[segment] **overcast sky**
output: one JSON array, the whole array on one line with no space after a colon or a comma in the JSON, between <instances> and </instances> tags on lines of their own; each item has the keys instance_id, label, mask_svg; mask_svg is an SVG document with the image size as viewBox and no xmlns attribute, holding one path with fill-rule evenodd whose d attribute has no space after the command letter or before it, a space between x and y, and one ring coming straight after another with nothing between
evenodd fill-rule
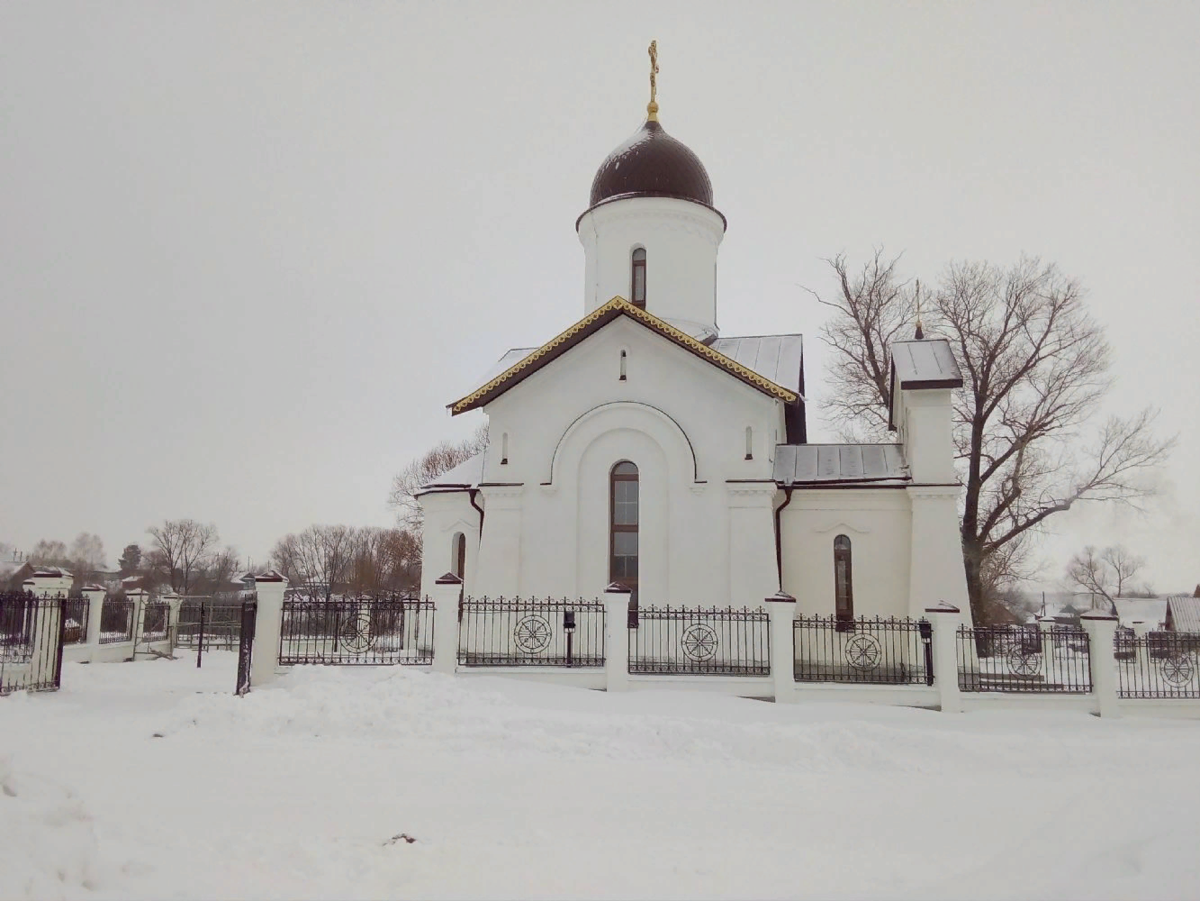
<instances>
[{"instance_id":1,"label":"overcast sky","mask_svg":"<svg viewBox=\"0 0 1200 901\"><path fill-rule=\"evenodd\" d=\"M244 554L263 562L276 538L315 522L387 525L390 476L438 439L468 434L479 421L445 411L508 347L538 345L583 314L583 254L573 230L600 160L640 125L647 97L647 42L659 39L661 122L705 161L729 229L720 254L719 318L724 335L803 331L814 441L832 438L819 413L825 352L815 337L825 313L799 287L833 288L821 258L843 250L860 262L876 244L904 254L905 272L932 282L951 259L1012 263L1022 252L1039 255L1082 280L1116 350L1111 412L1155 404L1180 446L1161 476L1162 496L1146 517L1094 506L1058 518L1044 542L1051 583L1078 545L1122 541L1148 558L1159 591L1189 589L1200 580L1200 400L1200 278L1200 4L596 3L185 4L9 2L0 7L0 540L27 550L36 540L99 532L111 562L163 517L209 520Z\"/></svg>"}]
</instances>

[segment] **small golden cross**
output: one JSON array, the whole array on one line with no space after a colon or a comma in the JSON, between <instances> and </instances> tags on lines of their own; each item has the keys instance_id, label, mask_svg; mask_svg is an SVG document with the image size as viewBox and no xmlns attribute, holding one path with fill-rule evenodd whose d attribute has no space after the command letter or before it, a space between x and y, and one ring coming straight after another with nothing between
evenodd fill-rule
<instances>
[{"instance_id":1,"label":"small golden cross","mask_svg":"<svg viewBox=\"0 0 1200 901\"><path fill-rule=\"evenodd\" d=\"M656 76L659 71L657 60L657 44L656 40L652 40L649 46L648 51L650 59L650 101L647 108L648 116L649 121L657 121L657 117L658 105L656 101Z\"/></svg>"}]
</instances>

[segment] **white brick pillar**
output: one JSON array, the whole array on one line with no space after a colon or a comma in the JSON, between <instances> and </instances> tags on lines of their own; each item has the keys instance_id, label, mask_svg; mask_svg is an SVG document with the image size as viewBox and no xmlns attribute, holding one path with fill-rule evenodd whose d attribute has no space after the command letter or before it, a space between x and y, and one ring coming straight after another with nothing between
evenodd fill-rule
<instances>
[{"instance_id":1,"label":"white brick pillar","mask_svg":"<svg viewBox=\"0 0 1200 901\"><path fill-rule=\"evenodd\" d=\"M932 626L932 644L934 668L934 684L939 693L940 709L944 712L958 712L962 710L957 657L957 634L962 622L961 610L953 605L942 603L935 606L925 608L924 613Z\"/></svg>"},{"instance_id":2,"label":"white brick pillar","mask_svg":"<svg viewBox=\"0 0 1200 901\"><path fill-rule=\"evenodd\" d=\"M132 602L131 616L133 640L135 644L140 640L144 626L145 604L149 593L142 589L134 589L126 593L126 599Z\"/></svg>"},{"instance_id":3,"label":"white brick pillar","mask_svg":"<svg viewBox=\"0 0 1200 901\"><path fill-rule=\"evenodd\" d=\"M182 600L181 596L173 592L162 596L161 600L168 604L169 611L168 630L168 637L170 644L170 650L173 652L177 644L177 637L181 604Z\"/></svg>"},{"instance_id":4,"label":"white brick pillar","mask_svg":"<svg viewBox=\"0 0 1200 901\"><path fill-rule=\"evenodd\" d=\"M1100 717L1119 717L1117 677L1115 659L1115 636L1118 617L1097 611L1089 611L1080 616L1081 623L1089 637L1089 659L1092 681L1092 691L1097 700Z\"/></svg>"},{"instance_id":5,"label":"white brick pillar","mask_svg":"<svg viewBox=\"0 0 1200 901\"><path fill-rule=\"evenodd\" d=\"M257 599L257 608L251 662L251 686L263 686L277 679L283 598L288 584L287 578L275 571L254 575L254 588Z\"/></svg>"},{"instance_id":6,"label":"white brick pillar","mask_svg":"<svg viewBox=\"0 0 1200 901\"><path fill-rule=\"evenodd\" d=\"M432 593L432 599L434 606L434 654L432 668L434 672L452 674L456 671L458 650L459 610L459 602L462 595L462 580L452 573L447 573L435 580Z\"/></svg>"},{"instance_id":7,"label":"white brick pillar","mask_svg":"<svg viewBox=\"0 0 1200 901\"><path fill-rule=\"evenodd\" d=\"M99 645L104 602L107 594L106 589L96 586L90 586L83 589L82 592L88 602L88 610L87 631L85 642L89 649L89 659Z\"/></svg>"},{"instance_id":8,"label":"white brick pillar","mask_svg":"<svg viewBox=\"0 0 1200 901\"><path fill-rule=\"evenodd\" d=\"M629 690L628 660L629 648L628 618L631 595L630 589L618 583L612 583L604 590L605 624L605 662L606 690L611 692Z\"/></svg>"},{"instance_id":9,"label":"white brick pillar","mask_svg":"<svg viewBox=\"0 0 1200 901\"><path fill-rule=\"evenodd\" d=\"M794 623L796 600L792 595L780 591L764 599L769 613L770 627L770 663L776 704L793 698L795 694L794 663Z\"/></svg>"}]
</instances>

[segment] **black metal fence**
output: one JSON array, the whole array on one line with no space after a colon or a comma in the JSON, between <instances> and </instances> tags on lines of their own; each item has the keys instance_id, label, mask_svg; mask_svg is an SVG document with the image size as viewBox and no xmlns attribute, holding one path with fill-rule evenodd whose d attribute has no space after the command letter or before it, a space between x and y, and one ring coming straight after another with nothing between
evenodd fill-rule
<instances>
[{"instance_id":1,"label":"black metal fence","mask_svg":"<svg viewBox=\"0 0 1200 901\"><path fill-rule=\"evenodd\" d=\"M1151 632L1139 637L1130 632L1120 636L1116 646L1117 688L1119 697L1143 699L1200 699L1200 635L1188 633Z\"/></svg>"},{"instance_id":2,"label":"black metal fence","mask_svg":"<svg viewBox=\"0 0 1200 901\"><path fill-rule=\"evenodd\" d=\"M215 596L211 597L184 599L180 605L176 644L181 647L208 651L218 649L233 650L239 647L243 600L233 596Z\"/></svg>"},{"instance_id":3,"label":"black metal fence","mask_svg":"<svg viewBox=\"0 0 1200 901\"><path fill-rule=\"evenodd\" d=\"M103 603L101 614L101 623L99 644L130 642L134 641L134 611L135 605L132 600L120 598L106 598Z\"/></svg>"},{"instance_id":4,"label":"black metal fence","mask_svg":"<svg viewBox=\"0 0 1200 901\"><path fill-rule=\"evenodd\" d=\"M969 692L1089 693L1092 688L1088 635L1081 628L1057 627L1044 631L1035 627L997 628L984 627L960 628L957 637L957 649L960 689Z\"/></svg>"},{"instance_id":5,"label":"black metal fence","mask_svg":"<svg viewBox=\"0 0 1200 901\"><path fill-rule=\"evenodd\" d=\"M355 665L430 664L433 658L433 605L431 601L410 597L397 596L385 598L361 598L314 601L298 599L284 600L282 610L279 661L281 665L312 664Z\"/></svg>"},{"instance_id":6,"label":"black metal fence","mask_svg":"<svg viewBox=\"0 0 1200 901\"><path fill-rule=\"evenodd\" d=\"M239 630L238 669L237 675L236 692L237 696L243 696L250 691L252 670L253 650L256 629L257 609L257 595L251 595L249 599L243 602L241 612L241 622Z\"/></svg>"},{"instance_id":7,"label":"black metal fence","mask_svg":"<svg viewBox=\"0 0 1200 901\"><path fill-rule=\"evenodd\" d=\"M18 691L56 690L60 685L61 679L65 599L38 598L23 592L0 592L0 695Z\"/></svg>"},{"instance_id":8,"label":"black metal fence","mask_svg":"<svg viewBox=\"0 0 1200 901\"><path fill-rule=\"evenodd\" d=\"M465 598L459 605L458 662L465 666L553 666L579 668L603 666L605 661L605 613L603 603L597 600L513 599Z\"/></svg>"},{"instance_id":9,"label":"black metal fence","mask_svg":"<svg viewBox=\"0 0 1200 901\"><path fill-rule=\"evenodd\" d=\"M845 620L834 617L799 617L793 621L794 680L800 682L831 682L869 684L933 684L932 633L930 622L908 618L861 618Z\"/></svg>"},{"instance_id":10,"label":"black metal fence","mask_svg":"<svg viewBox=\"0 0 1200 901\"><path fill-rule=\"evenodd\" d=\"M167 602L157 601L145 601L143 605L142 627L140 640L147 643L166 641L169 637L170 615L170 606Z\"/></svg>"},{"instance_id":11,"label":"black metal fence","mask_svg":"<svg viewBox=\"0 0 1200 901\"><path fill-rule=\"evenodd\" d=\"M67 598L64 605L64 644L86 644L90 611L90 602L86 597L79 595L72 595Z\"/></svg>"},{"instance_id":12,"label":"black metal fence","mask_svg":"<svg viewBox=\"0 0 1200 901\"><path fill-rule=\"evenodd\" d=\"M678 608L649 606L631 610L629 626L629 673L649 674L770 676L769 618L766 610L723 608Z\"/></svg>"}]
</instances>

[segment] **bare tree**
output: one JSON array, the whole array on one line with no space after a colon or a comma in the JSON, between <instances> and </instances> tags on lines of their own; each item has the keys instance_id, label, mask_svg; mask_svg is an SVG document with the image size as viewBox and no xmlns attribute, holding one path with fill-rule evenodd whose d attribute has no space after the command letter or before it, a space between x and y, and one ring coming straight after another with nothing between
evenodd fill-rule
<instances>
[{"instance_id":1,"label":"bare tree","mask_svg":"<svg viewBox=\"0 0 1200 901\"><path fill-rule=\"evenodd\" d=\"M170 585L172 591L185 595L189 594L197 577L206 564L219 538L216 527L211 524L202 524L191 519L165 520L162 526L147 528L153 539L153 549L150 556L152 565Z\"/></svg>"},{"instance_id":2,"label":"bare tree","mask_svg":"<svg viewBox=\"0 0 1200 901\"><path fill-rule=\"evenodd\" d=\"M895 341L910 337L920 294L919 282L910 284L897 274L898 257L887 259L882 248L876 248L872 258L857 272L851 272L844 253L825 260L837 276L838 292L831 301L810 290L818 302L834 310L836 314L821 327L821 337L834 351L828 374L827 417L846 441L878 440L887 436L890 410L889 349Z\"/></svg>"},{"instance_id":3,"label":"bare tree","mask_svg":"<svg viewBox=\"0 0 1200 901\"><path fill-rule=\"evenodd\" d=\"M97 573L105 568L105 555L103 543L99 536L92 533L82 532L76 537L71 546L69 553L71 570L80 582L89 582L94 580Z\"/></svg>"},{"instance_id":4,"label":"bare tree","mask_svg":"<svg viewBox=\"0 0 1200 901\"><path fill-rule=\"evenodd\" d=\"M233 579L240 571L240 556L236 548L230 545L219 551L214 551L205 562L195 581L197 592L205 595L228 593L234 590Z\"/></svg>"},{"instance_id":5,"label":"bare tree","mask_svg":"<svg viewBox=\"0 0 1200 901\"><path fill-rule=\"evenodd\" d=\"M43 540L38 541L33 547L28 556L28 562L43 566L57 566L69 569L70 562L69 553L65 543L58 540Z\"/></svg>"},{"instance_id":6,"label":"bare tree","mask_svg":"<svg viewBox=\"0 0 1200 901\"><path fill-rule=\"evenodd\" d=\"M1145 558L1132 553L1120 545L1107 547L1098 553L1094 546L1089 545L1072 557L1067 567L1068 581L1088 592L1100 595L1108 601L1115 613L1114 598L1134 596L1147 593L1148 586L1134 587L1133 580L1146 564Z\"/></svg>"},{"instance_id":7,"label":"bare tree","mask_svg":"<svg viewBox=\"0 0 1200 901\"><path fill-rule=\"evenodd\" d=\"M408 530L366 527L354 530L353 538L355 546L348 582L350 589L359 594L375 595L393 592L414 592L420 585L420 541Z\"/></svg>"},{"instance_id":8,"label":"bare tree","mask_svg":"<svg viewBox=\"0 0 1200 901\"><path fill-rule=\"evenodd\" d=\"M410 463L394 477L388 503L396 510L399 522L409 530L419 536L423 525L423 512L415 496L420 488L484 450L488 444L488 428L486 422L470 438L457 442L443 441L420 457Z\"/></svg>"},{"instance_id":9,"label":"bare tree","mask_svg":"<svg viewBox=\"0 0 1200 901\"><path fill-rule=\"evenodd\" d=\"M271 563L295 586L307 589L312 596L320 595L328 600L334 592L345 587L354 555L353 530L343 525L314 525L299 533L289 534L277 542L271 554Z\"/></svg>"},{"instance_id":10,"label":"bare tree","mask_svg":"<svg viewBox=\"0 0 1200 901\"><path fill-rule=\"evenodd\" d=\"M1048 519L1082 501L1105 500L1134 505L1153 492L1139 476L1166 459L1175 441L1153 436L1156 412L1148 408L1127 419L1110 417L1097 430L1088 426L1109 388L1110 349L1099 324L1086 313L1080 283L1063 276L1054 265L1025 257L1007 271L986 263L952 264L928 300L924 326L948 338L964 374L965 386L954 398L956 450L965 483L961 527L967 584L974 617L988 623L987 594L995 586L996 554L1010 553L1009 574L1022 555L1011 552ZM833 418L852 416L871 392L883 418L888 408L887 380L880 382L873 364L887 336L896 334L894 323L911 314L914 302L894 273L897 260L884 261L878 253L863 275L869 291L850 281L833 307L837 310L830 342L841 381L834 384L847 400ZM830 261L843 284L844 259Z\"/></svg>"}]
</instances>

